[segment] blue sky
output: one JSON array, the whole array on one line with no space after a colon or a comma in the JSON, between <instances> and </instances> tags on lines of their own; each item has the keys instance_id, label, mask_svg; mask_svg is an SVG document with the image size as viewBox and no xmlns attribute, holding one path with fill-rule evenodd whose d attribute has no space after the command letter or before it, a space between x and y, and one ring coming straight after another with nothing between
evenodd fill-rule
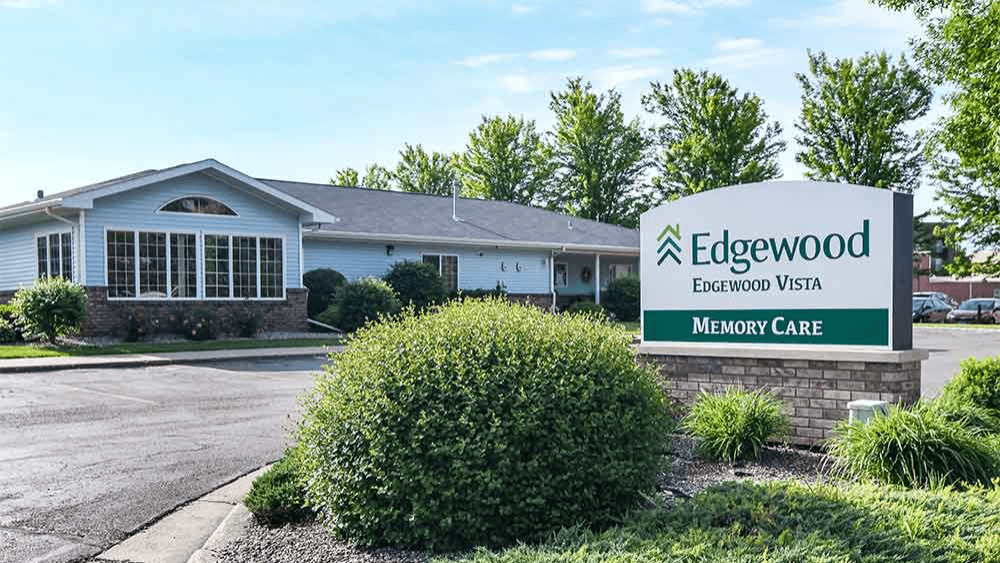
<instances>
[{"instance_id":1,"label":"blue sky","mask_svg":"<svg viewBox=\"0 0 1000 563\"><path fill-rule=\"evenodd\" d=\"M404 143L422 143L427 150L459 151L483 114L516 114L535 119L543 130L551 124L547 94L578 74L603 89L615 87L622 95L625 111L652 125L639 100L651 81L668 81L674 67L706 68L722 74L740 89L760 94L770 115L781 122L791 146L782 159L784 179L801 179L803 170L794 162L794 126L801 94L793 73L806 71L806 49L823 50L834 57L857 56L869 51L905 52L908 38L921 32L910 15L891 13L858 0L787 2L755 0L594 0L581 2L462 0L379 0L340 2L312 0L218 0L154 2L123 0L0 0L0 206L33 198L38 188L50 193L132 172L213 157L253 176L325 182L341 167L361 168L374 161L393 167ZM931 205L931 188L917 192L917 209Z\"/></svg>"}]
</instances>

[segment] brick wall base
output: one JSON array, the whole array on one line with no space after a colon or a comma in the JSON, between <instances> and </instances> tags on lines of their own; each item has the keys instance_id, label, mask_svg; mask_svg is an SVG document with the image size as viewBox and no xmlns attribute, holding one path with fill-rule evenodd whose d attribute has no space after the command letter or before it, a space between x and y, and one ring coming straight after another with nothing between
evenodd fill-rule
<instances>
[{"instance_id":1,"label":"brick wall base","mask_svg":"<svg viewBox=\"0 0 1000 563\"><path fill-rule=\"evenodd\" d=\"M831 436L834 423L848 418L847 403L853 400L868 399L896 403L911 404L920 398L921 360L928 356L921 350L882 353L883 359L865 358L865 351L855 354L843 352L845 359L831 359L831 353L816 354L823 359L810 359L799 350L785 358L771 352L763 356L754 349L744 349L742 355L732 350L723 356L663 353L650 353L648 347L640 346L640 360L657 364L663 386L675 401L690 405L700 391L721 392L728 386L749 389L766 389L775 393L784 403L792 425L789 442L801 445L814 445Z\"/></svg>"},{"instance_id":2,"label":"brick wall base","mask_svg":"<svg viewBox=\"0 0 1000 563\"><path fill-rule=\"evenodd\" d=\"M230 336L238 333L241 320L253 316L257 318L259 331L286 331L303 332L308 330L306 305L307 289L286 289L286 299L277 301L236 300L230 301L207 301L195 300L173 301L148 301L108 300L106 287L89 285L86 289L87 295L87 312L82 332L86 336L102 336L125 337L131 325L138 325L146 335L176 332L181 319L206 312L211 319L214 332L217 336Z\"/></svg>"}]
</instances>

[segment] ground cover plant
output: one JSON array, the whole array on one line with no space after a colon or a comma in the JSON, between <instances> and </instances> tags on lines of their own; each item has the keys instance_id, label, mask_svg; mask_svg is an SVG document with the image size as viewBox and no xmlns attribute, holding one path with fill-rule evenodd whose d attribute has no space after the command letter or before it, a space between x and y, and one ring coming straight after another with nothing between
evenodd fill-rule
<instances>
[{"instance_id":1,"label":"ground cover plant","mask_svg":"<svg viewBox=\"0 0 1000 563\"><path fill-rule=\"evenodd\" d=\"M518 541L537 541L567 523L608 524L655 491L656 478L669 444L670 419L667 399L650 367L640 366L619 329L609 323L579 315L555 315L496 299L452 302L429 314L406 312L397 319L364 327L317 379L315 394L304 403L302 422L296 434L309 505L318 510L330 532L356 543L399 545L439 550L503 545Z\"/></svg>"},{"instance_id":2,"label":"ground cover plant","mask_svg":"<svg viewBox=\"0 0 1000 563\"><path fill-rule=\"evenodd\" d=\"M479 550L457 560L478 563L595 563L602 562L727 563L764 562L773 563L918 561L923 563L1000 562L1000 488L974 488L964 492L949 490L910 490L865 484L808 485L792 482L755 483L743 481L716 485L690 499L658 502L654 508L635 512L619 526L599 533L570 527L540 545L522 545L503 551Z\"/></svg>"},{"instance_id":3,"label":"ground cover plant","mask_svg":"<svg viewBox=\"0 0 1000 563\"><path fill-rule=\"evenodd\" d=\"M834 436L828 441L828 451L834 460L833 470L847 477L915 488L922 487L989 485L993 479L1000 477L1000 451L996 447L996 441L971 428L966 420L942 415L938 409L918 405L913 407L891 406L887 415L877 415L867 423L842 421L834 429Z\"/></svg>"},{"instance_id":4,"label":"ground cover plant","mask_svg":"<svg viewBox=\"0 0 1000 563\"><path fill-rule=\"evenodd\" d=\"M701 391L682 423L682 428L697 439L697 450L706 457L731 461L758 458L761 450L769 439L783 437L789 430L789 421L782 411L782 402L771 393L763 390L748 391L736 388L727 388L721 395Z\"/></svg>"}]
</instances>

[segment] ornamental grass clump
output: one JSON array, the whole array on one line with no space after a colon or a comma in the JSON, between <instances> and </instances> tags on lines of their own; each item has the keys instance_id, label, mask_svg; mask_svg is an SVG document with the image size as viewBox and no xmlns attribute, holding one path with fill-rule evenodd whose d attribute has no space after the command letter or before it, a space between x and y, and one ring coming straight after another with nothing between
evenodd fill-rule
<instances>
[{"instance_id":1,"label":"ornamental grass clump","mask_svg":"<svg viewBox=\"0 0 1000 563\"><path fill-rule=\"evenodd\" d=\"M915 488L976 485L989 486L992 480L1000 476L1000 451L997 447L997 441L970 428L967 421L944 416L934 408L919 405L914 407L891 406L888 414L878 414L867 422L842 422L834 428L834 435L828 443L828 452L833 459L833 471L847 477Z\"/></svg>"},{"instance_id":2,"label":"ornamental grass clump","mask_svg":"<svg viewBox=\"0 0 1000 563\"><path fill-rule=\"evenodd\" d=\"M537 541L563 526L610 523L655 490L656 477L669 446L670 419L666 395L658 385L652 368L640 366L618 329L606 322L578 315L553 315L501 300L489 299L447 303L432 313L403 312L399 317L359 329L346 351L336 356L317 379L314 395L304 401L303 415L297 435L308 504L319 512L328 529L337 536L361 544L386 544L442 550Z\"/></svg>"},{"instance_id":3,"label":"ornamental grass clump","mask_svg":"<svg viewBox=\"0 0 1000 563\"><path fill-rule=\"evenodd\" d=\"M697 439L696 446L698 452L705 457L732 462L738 460L757 459L767 440L780 438L787 434L790 426L788 419L782 412L782 402L770 392L759 390L749 391L728 387L723 394L700 393L688 414L682 422L683 429Z\"/></svg>"}]
</instances>

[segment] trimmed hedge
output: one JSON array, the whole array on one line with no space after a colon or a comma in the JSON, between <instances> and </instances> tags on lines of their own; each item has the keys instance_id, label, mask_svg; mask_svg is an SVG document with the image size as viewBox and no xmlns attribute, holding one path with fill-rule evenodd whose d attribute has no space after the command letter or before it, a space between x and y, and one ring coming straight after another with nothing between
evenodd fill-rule
<instances>
[{"instance_id":1,"label":"trimmed hedge","mask_svg":"<svg viewBox=\"0 0 1000 563\"><path fill-rule=\"evenodd\" d=\"M601 317L605 316L605 309L600 305L592 301L578 301L571 304L568 309L568 312L575 314L586 314L595 315Z\"/></svg>"},{"instance_id":2,"label":"trimmed hedge","mask_svg":"<svg viewBox=\"0 0 1000 563\"><path fill-rule=\"evenodd\" d=\"M603 304L606 309L617 321L633 322L639 320L640 308L640 277L632 274L614 279L609 285L602 299Z\"/></svg>"},{"instance_id":3,"label":"trimmed hedge","mask_svg":"<svg viewBox=\"0 0 1000 563\"><path fill-rule=\"evenodd\" d=\"M961 403L969 403L990 409L1000 414L1000 357L991 357L979 359L969 357L961 362L959 373L946 384L942 390L941 397L946 400Z\"/></svg>"},{"instance_id":4,"label":"trimmed hedge","mask_svg":"<svg viewBox=\"0 0 1000 563\"><path fill-rule=\"evenodd\" d=\"M395 263L383 279L393 288L403 306L412 304L418 310L422 310L430 306L442 303L445 297L445 291L442 278L436 267L429 263L404 261Z\"/></svg>"},{"instance_id":5,"label":"trimmed hedge","mask_svg":"<svg viewBox=\"0 0 1000 563\"><path fill-rule=\"evenodd\" d=\"M306 401L297 434L308 505L318 510L332 533L356 543L401 545L442 550L537 541L567 523L609 524L655 490L657 474L668 448L671 424L667 398L650 367L640 366L620 331L609 323L575 315L549 315L532 308L493 299L449 303L429 315L406 310L399 318L360 329L345 352L335 356L317 380L314 395Z\"/></svg>"},{"instance_id":6,"label":"trimmed hedge","mask_svg":"<svg viewBox=\"0 0 1000 563\"><path fill-rule=\"evenodd\" d=\"M259 522L266 526L277 526L289 521L295 520L312 513L304 507L303 485L298 474L298 466L293 448L285 451L283 457L254 481L250 489L243 499L243 503Z\"/></svg>"},{"instance_id":7,"label":"trimmed hedge","mask_svg":"<svg viewBox=\"0 0 1000 563\"><path fill-rule=\"evenodd\" d=\"M772 393L761 390L749 391L728 387L723 394L700 393L682 424L682 428L697 439L696 447L699 453L710 458L731 461L746 459L757 459L768 439L785 436L790 428L789 419L781 412L782 402Z\"/></svg>"},{"instance_id":8,"label":"trimmed hedge","mask_svg":"<svg viewBox=\"0 0 1000 563\"><path fill-rule=\"evenodd\" d=\"M309 290L307 301L307 313L310 318L314 318L335 303L337 291L347 283L346 278L336 270L330 269L317 269L304 273L303 278L303 284Z\"/></svg>"},{"instance_id":9,"label":"trimmed hedge","mask_svg":"<svg viewBox=\"0 0 1000 563\"><path fill-rule=\"evenodd\" d=\"M394 290L385 282L376 278L363 278L354 282L344 285L339 291L333 311L329 310L322 315L321 321L348 332L352 332L360 328L370 321L375 321L381 317L393 315L400 311L401 307L399 300Z\"/></svg>"}]
</instances>

